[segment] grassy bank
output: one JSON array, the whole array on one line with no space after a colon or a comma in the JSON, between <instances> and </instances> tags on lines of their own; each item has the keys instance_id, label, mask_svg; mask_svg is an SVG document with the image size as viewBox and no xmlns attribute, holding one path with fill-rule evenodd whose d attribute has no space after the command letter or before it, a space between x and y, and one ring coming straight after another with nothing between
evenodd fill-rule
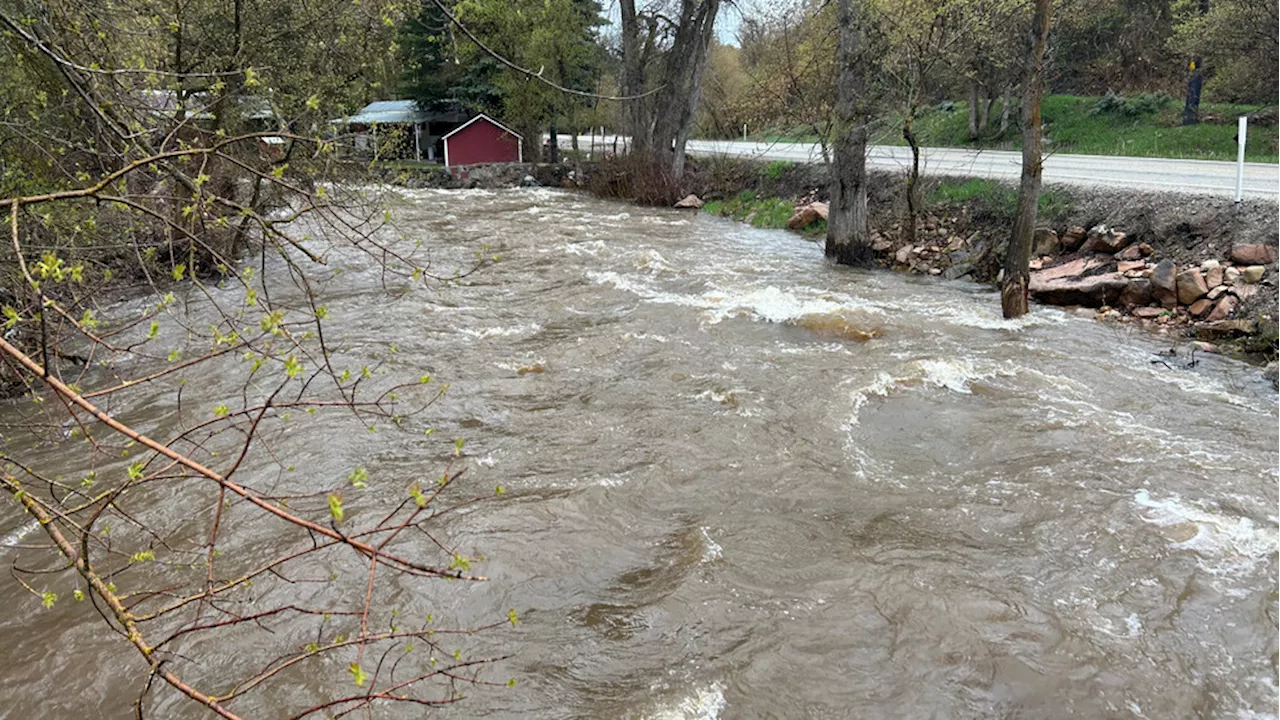
<instances>
[{"instance_id":1,"label":"grassy bank","mask_svg":"<svg viewBox=\"0 0 1280 720\"><path fill-rule=\"evenodd\" d=\"M703 211L716 215L746 222L757 228L785 229L794 212L794 200L775 197L758 197L754 191L744 190L736 195L722 200L708 200L703 207ZM800 230L801 235L820 236L826 233L826 220L818 220Z\"/></svg>"},{"instance_id":2,"label":"grassy bank","mask_svg":"<svg viewBox=\"0 0 1280 720\"><path fill-rule=\"evenodd\" d=\"M1168 96L1151 94L1127 98L1050 95L1045 98L1043 109L1049 152L1213 160L1236 160L1236 118L1260 110L1259 106L1250 106L1204 103L1201 107L1201 124L1181 127L1181 102ZM989 126L977 143L967 140L968 110L966 102L948 102L926 108L915 122L923 145L934 147L977 147L1000 150L1018 150L1021 145L1020 131L1014 122L1002 136L997 132L1002 103L998 100L991 106ZM1276 128L1253 123L1247 136L1246 161L1276 163L1280 158ZM883 118L874 127L871 141L882 144L903 145L900 118ZM773 141L817 141L813 135L768 132L758 139Z\"/></svg>"}]
</instances>

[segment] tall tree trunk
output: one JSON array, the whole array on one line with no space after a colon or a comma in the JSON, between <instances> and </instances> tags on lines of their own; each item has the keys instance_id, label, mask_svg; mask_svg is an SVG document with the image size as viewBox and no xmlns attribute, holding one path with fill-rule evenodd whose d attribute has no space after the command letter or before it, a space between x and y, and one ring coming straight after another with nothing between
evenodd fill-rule
<instances>
[{"instance_id":1,"label":"tall tree trunk","mask_svg":"<svg viewBox=\"0 0 1280 720\"><path fill-rule=\"evenodd\" d=\"M1002 310L1005 318L1016 318L1028 313L1029 266L1042 174L1042 132L1041 103L1044 90L1044 59L1050 24L1053 0L1035 0L1030 32L1030 41L1024 84L1022 173L1018 196L1016 214L1007 252L1001 289Z\"/></svg>"},{"instance_id":2,"label":"tall tree trunk","mask_svg":"<svg viewBox=\"0 0 1280 720\"><path fill-rule=\"evenodd\" d=\"M999 123L999 134L1002 138L1008 130L1011 115L1010 111L1013 98L1013 83L1009 82L1004 85L1002 100L1002 105Z\"/></svg>"},{"instance_id":3,"label":"tall tree trunk","mask_svg":"<svg viewBox=\"0 0 1280 720\"><path fill-rule=\"evenodd\" d=\"M550 122L549 129L549 142L548 146L550 163L559 163L558 131L556 122L554 119Z\"/></svg>"},{"instance_id":4,"label":"tall tree trunk","mask_svg":"<svg viewBox=\"0 0 1280 720\"><path fill-rule=\"evenodd\" d=\"M978 90L979 86L976 78L970 80L968 104L968 121L967 136L969 141L976 141L979 137L978 116L979 94Z\"/></svg>"},{"instance_id":5,"label":"tall tree trunk","mask_svg":"<svg viewBox=\"0 0 1280 720\"><path fill-rule=\"evenodd\" d=\"M988 128L989 124L990 110L993 100L990 96L989 90L984 83L980 88L978 114L978 129L980 134Z\"/></svg>"},{"instance_id":6,"label":"tall tree trunk","mask_svg":"<svg viewBox=\"0 0 1280 720\"><path fill-rule=\"evenodd\" d=\"M862 0L838 0L837 13L839 33L837 102L835 108L836 124L828 229L824 253L842 265L869 266L874 256L870 248L867 208L866 167L867 123L865 104L866 76L865 58L866 46Z\"/></svg>"},{"instance_id":7,"label":"tall tree trunk","mask_svg":"<svg viewBox=\"0 0 1280 720\"><path fill-rule=\"evenodd\" d=\"M624 102L623 109L623 131L631 137L631 147L633 152L647 150L650 128L648 123L649 115L647 109L648 99L635 97L644 93L644 62L639 21L634 0L620 0L621 20L621 35L623 55L623 66L622 85L623 95L635 98Z\"/></svg>"},{"instance_id":8,"label":"tall tree trunk","mask_svg":"<svg viewBox=\"0 0 1280 720\"><path fill-rule=\"evenodd\" d=\"M1191 74L1188 80L1186 95L1182 117L1182 126L1199 124L1199 107L1204 77L1201 57L1196 56L1189 62L1189 70ZM1209 0L1199 0L1198 11L1201 16L1207 14L1210 6Z\"/></svg>"},{"instance_id":9,"label":"tall tree trunk","mask_svg":"<svg viewBox=\"0 0 1280 720\"><path fill-rule=\"evenodd\" d=\"M909 106L904 119L903 132L903 137L910 147L912 155L912 163L908 171L906 187L907 216L904 225L904 239L909 244L914 244L917 236L917 229L920 206L920 191L919 187L920 171L920 150L917 136L913 128L913 122L916 108L914 103Z\"/></svg>"},{"instance_id":10,"label":"tall tree trunk","mask_svg":"<svg viewBox=\"0 0 1280 720\"><path fill-rule=\"evenodd\" d=\"M651 153L658 166L678 179L683 173L685 146L689 136L700 95L701 80L706 62L720 0L683 0L681 17L671 49L667 54L662 80L663 84L655 102Z\"/></svg>"}]
</instances>

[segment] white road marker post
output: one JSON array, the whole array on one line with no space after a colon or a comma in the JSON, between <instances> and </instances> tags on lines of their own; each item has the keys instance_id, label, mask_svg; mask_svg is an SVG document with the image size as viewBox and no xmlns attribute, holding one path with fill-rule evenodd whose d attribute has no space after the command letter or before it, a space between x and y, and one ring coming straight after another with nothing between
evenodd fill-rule
<instances>
[{"instance_id":1,"label":"white road marker post","mask_svg":"<svg viewBox=\"0 0 1280 720\"><path fill-rule=\"evenodd\" d=\"M1236 186L1235 203L1241 203L1243 198L1243 181L1245 157L1247 122L1247 116L1241 115L1238 120L1238 131L1237 135L1238 143L1238 156Z\"/></svg>"}]
</instances>

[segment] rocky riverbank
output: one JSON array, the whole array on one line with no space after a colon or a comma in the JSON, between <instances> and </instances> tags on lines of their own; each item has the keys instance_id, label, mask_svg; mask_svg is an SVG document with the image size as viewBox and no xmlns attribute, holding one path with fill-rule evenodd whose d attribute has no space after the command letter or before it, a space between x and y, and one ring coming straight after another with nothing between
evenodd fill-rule
<instances>
[{"instance_id":1,"label":"rocky riverbank","mask_svg":"<svg viewBox=\"0 0 1280 720\"><path fill-rule=\"evenodd\" d=\"M1262 363L1277 359L1277 205L1252 199L1240 205L1215 197L1049 187L1043 195L1032 263L1031 292L1036 302L1087 311L1100 321L1139 326L1178 342L1195 342L1200 350L1225 352ZM872 173L869 194L872 240L880 265L900 271L982 282L998 281L1015 204L1014 188L994 182L961 178L928 178L914 240L904 232L905 202L903 177L890 173ZM829 176L825 166L721 159L691 162L675 197L697 196L679 203L692 209L707 201L707 208L722 213L732 199L741 207L745 198L788 202L795 212L789 223L770 221L800 232L802 237L820 241ZM597 164L553 165L528 163L477 167L451 173L440 168L382 168L374 172L379 180L408 187L493 188L532 185L589 189L602 193L619 184L609 180L626 169ZM758 225L761 215L747 211L733 215Z\"/></svg>"}]
</instances>

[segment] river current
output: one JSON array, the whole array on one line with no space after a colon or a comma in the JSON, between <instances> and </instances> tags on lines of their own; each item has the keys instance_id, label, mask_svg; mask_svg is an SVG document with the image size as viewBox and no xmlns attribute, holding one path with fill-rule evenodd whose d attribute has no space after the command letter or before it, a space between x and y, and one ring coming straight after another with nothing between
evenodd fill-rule
<instances>
[{"instance_id":1,"label":"river current","mask_svg":"<svg viewBox=\"0 0 1280 720\"><path fill-rule=\"evenodd\" d=\"M508 491L451 521L450 534L482 556L487 583L453 583L409 601L417 608L472 618L501 617L516 607L523 621L495 639L512 657L495 670L517 687L476 690L442 714L458 717L605 718L1269 718L1277 705L1277 397L1256 368L1216 356L1166 357L1167 341L1046 306L1015 322L1001 319L997 293L977 284L833 267L817 243L696 213L636 207L558 191L530 190L404 191L394 207L398 225L422 242L440 267L463 266L483 248L502 259L463 280L388 299L359 259L330 288L331 328L353 347L382 348L392 343L410 378L428 372L451 387L422 422L466 442L467 483ZM87 606L48 613L16 583L4 582L0 598L0 718L131 717L142 664ZM301 425L279 443L317 476L340 477L361 462L373 477L438 470L441 454L421 437L339 435L319 423ZM0 507L0 543L21 543L27 521L9 504ZM227 389L214 380L189 386L182 402L211 407ZM49 452L53 472L75 476L74 455ZM140 424L162 428L169 408L150 404ZM249 717L274 717L270 698L243 709ZM176 702L162 716L197 717L198 708ZM211 655L249 653L230 636ZM380 716L419 717L404 707ZM150 403L172 401L158 387Z\"/></svg>"}]
</instances>

